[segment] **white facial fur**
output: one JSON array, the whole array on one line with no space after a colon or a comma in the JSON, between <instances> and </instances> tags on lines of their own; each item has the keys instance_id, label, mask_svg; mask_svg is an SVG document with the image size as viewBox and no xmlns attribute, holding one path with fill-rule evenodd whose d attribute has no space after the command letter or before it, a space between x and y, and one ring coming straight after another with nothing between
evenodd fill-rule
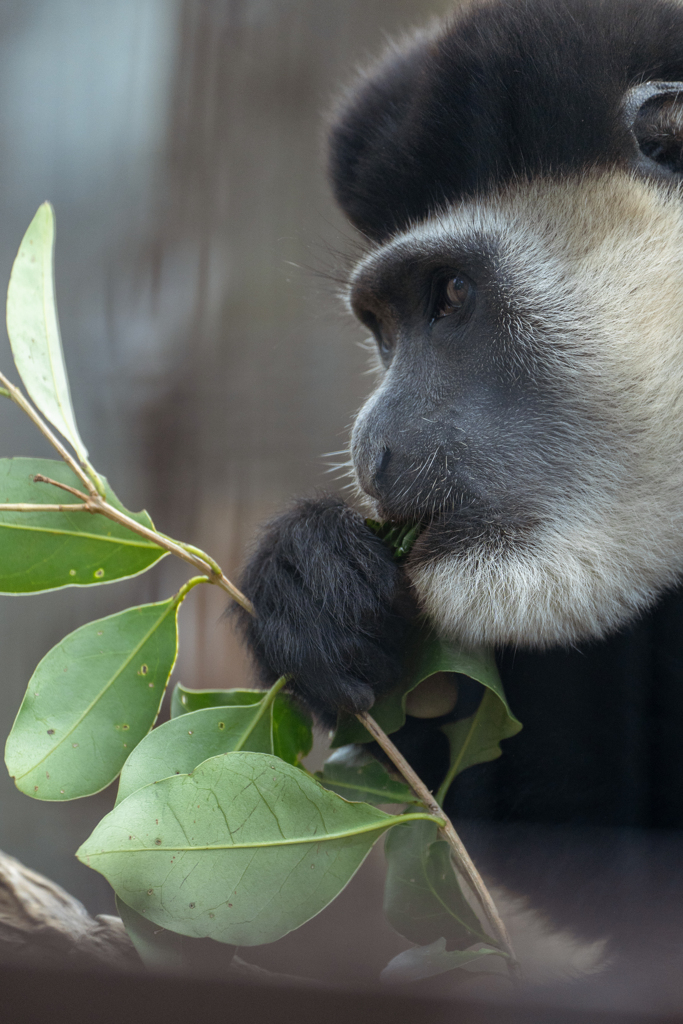
<instances>
[{"instance_id":1,"label":"white facial fur","mask_svg":"<svg viewBox=\"0 0 683 1024\"><path fill-rule=\"evenodd\" d=\"M562 481L547 480L547 491L528 500L536 524L522 541L478 536L449 554L423 560L418 544L406 567L422 606L446 635L467 644L509 644L538 648L601 637L625 624L683 576L683 203L678 189L614 170L553 182L520 183L496 195L465 202L415 226L369 255L358 268L356 276L397 248L423 253L488 239L496 255L495 271L503 285L510 336L520 348L519 360L539 362L582 412L581 440L569 439ZM372 395L358 422L376 398Z\"/></svg>"}]
</instances>

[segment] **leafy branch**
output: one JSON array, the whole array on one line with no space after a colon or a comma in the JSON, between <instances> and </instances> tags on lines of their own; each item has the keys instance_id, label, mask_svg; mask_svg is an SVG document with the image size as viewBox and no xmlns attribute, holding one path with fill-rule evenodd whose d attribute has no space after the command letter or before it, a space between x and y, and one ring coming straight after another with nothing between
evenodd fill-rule
<instances>
[{"instance_id":1,"label":"leafy branch","mask_svg":"<svg viewBox=\"0 0 683 1024\"><path fill-rule=\"evenodd\" d=\"M0 372L0 378L9 396L30 418L86 487L87 494L64 483L39 474L33 476L34 481L47 483L62 489L79 498L81 503L76 505L39 505L27 503L16 503L0 504L0 511L34 512L55 511L84 511L102 515L151 541L158 546L182 559L206 575L208 582L216 584L227 592L229 596L249 612L253 614L252 604L224 574L213 559L195 547L173 540L155 530L142 525L108 502L90 477L57 438L39 414L16 386Z\"/></svg>"},{"instance_id":2,"label":"leafy branch","mask_svg":"<svg viewBox=\"0 0 683 1024\"><path fill-rule=\"evenodd\" d=\"M62 505L0 504L0 511L86 511L92 514L99 513L153 542L207 574L200 580L217 584L250 613L254 614L253 606L207 555L195 548L192 552L184 545L137 523L127 515L109 504L99 493L92 482L17 388L0 373L0 377L10 396L31 418L41 431L88 488L88 494L61 482L39 474L34 475L33 481L46 483L67 491L80 499L81 505ZM386 734L367 712L361 712L356 716L379 744L418 798L439 819L441 832L450 846L456 867L472 887L483 908L497 941L513 960L514 955L507 931L487 888L450 820L430 792ZM288 678L284 677L277 683L278 689L286 683Z\"/></svg>"},{"instance_id":3,"label":"leafy branch","mask_svg":"<svg viewBox=\"0 0 683 1024\"><path fill-rule=\"evenodd\" d=\"M0 592L20 593L105 582L138 574L170 552L200 572L168 600L132 608L82 626L51 650L37 666L7 742L6 762L20 790L40 800L69 800L99 791L120 774L118 801L77 855L109 878L133 923L138 915L181 934L247 945L273 941L321 910L342 889L380 835L392 828L388 845L387 915L399 932L420 944L411 970L416 977L451 970L486 953L507 956L511 971L517 969L509 937L486 887L441 804L452 779L469 765L500 755L498 741L521 728L508 708L494 665L487 655L451 650L418 628L407 678L369 714L358 714L355 727L341 721L333 743L377 741L408 786L392 780L379 763L351 765L340 750L316 779L299 765L312 744L311 721L283 692L290 678L284 675L270 690L191 691L176 687L170 722L152 729L178 653L177 613L189 591L202 582L218 586L252 615L255 609L207 552L159 533L146 513L129 513L94 469L76 426L60 339L53 284L54 215L49 204L42 205L24 237L9 282L7 323L14 359L30 398L0 373L1 392L26 413L63 461L0 459L0 494L8 500L0 503ZM403 724L408 693L438 672L467 674L481 682L486 693L472 719L443 726L452 748L451 768L435 799L387 735ZM423 900L435 901L438 934L424 933L404 908L403 872L406 865L422 879ZM400 559L417 536L417 528L370 524ZM494 937L486 936L461 890L455 871L467 882ZM390 816L372 805L396 801L425 807ZM440 942L462 946L481 940L495 948L455 953ZM78 501L56 502L52 488ZM349 803L337 791L363 802ZM63 444L47 420L74 450Z\"/></svg>"}]
</instances>

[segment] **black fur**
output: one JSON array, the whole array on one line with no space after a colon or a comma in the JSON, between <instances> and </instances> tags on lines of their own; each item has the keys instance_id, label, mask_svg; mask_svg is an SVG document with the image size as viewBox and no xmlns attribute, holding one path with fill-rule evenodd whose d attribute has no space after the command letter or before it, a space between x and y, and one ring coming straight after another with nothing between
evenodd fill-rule
<instances>
[{"instance_id":1,"label":"black fur","mask_svg":"<svg viewBox=\"0 0 683 1024\"><path fill-rule=\"evenodd\" d=\"M373 534L359 514L337 499L327 497L303 501L265 527L256 550L241 576L240 587L253 603L257 613L256 619L239 609L239 620L258 665L262 681L268 686L285 673L293 675L292 689L320 720L333 726L339 709L354 712L370 708L376 695L396 684L400 666L400 647L408 620L397 610L401 600L401 573L387 546Z\"/></svg>"},{"instance_id":2,"label":"black fur","mask_svg":"<svg viewBox=\"0 0 683 1024\"><path fill-rule=\"evenodd\" d=\"M649 79L683 80L683 10L671 0L509 0L480 4L455 14L440 31L393 50L363 79L341 109L331 132L330 173L337 199L353 223L373 239L383 239L449 202L518 176L631 162L635 145L616 117L626 89Z\"/></svg>"},{"instance_id":3,"label":"black fur","mask_svg":"<svg viewBox=\"0 0 683 1024\"><path fill-rule=\"evenodd\" d=\"M380 239L456 199L512 177L580 167L635 163L635 143L618 114L626 89L649 79L683 81L683 7L668 0L486 0L455 14L444 26L392 50L346 95L330 134L330 173L337 197L352 221L370 236ZM653 699L645 696L666 669L672 712L677 711L675 679L683 679L683 648L663 661L658 614L683 635L683 601L671 597L640 622L604 643L569 652L500 654L504 681L526 729L506 744L511 754L498 765L472 769L451 796L453 810L496 820L683 825L683 791L658 781L658 766L665 755L652 738L637 740L651 752L641 764L641 791L630 790L624 773L615 775L616 751L631 750L634 714L646 731L669 719L660 709L652 726ZM294 690L323 722L331 725L338 711L366 708L397 679L401 639L406 625L401 574L385 546L368 530L360 516L339 500L328 498L302 502L266 527L240 583L255 604L258 620L238 614L264 683L290 672ZM462 504L448 528L424 533L412 555L420 561L467 542L473 516L482 515L482 530L498 523L493 512ZM423 724L413 737L410 724L400 738L428 775L432 770ZM578 780L598 747L602 758L594 769L604 781L586 789ZM507 535L519 545L528 522L506 521ZM547 729L554 708L565 728L561 735ZM530 776L544 793L530 795ZM424 480L430 494L435 481ZM518 407L528 410L528 396Z\"/></svg>"},{"instance_id":4,"label":"black fur","mask_svg":"<svg viewBox=\"0 0 683 1024\"><path fill-rule=\"evenodd\" d=\"M683 81L683 7L668 0L494 0L465 8L442 27L391 51L346 97L331 131L330 173L337 198L353 223L372 239L382 240L464 196L473 195L513 178L604 166L638 167L639 148L618 114L626 89L649 80ZM499 664L511 706L525 725L521 734L505 742L501 760L467 769L451 789L445 809L476 822L539 823L544 826L683 828L683 596L675 592L620 634L577 650L536 653L500 651ZM400 570L358 515L338 500L304 501L268 526L244 574L241 586L257 607L258 619L240 618L265 682L292 672L295 692L329 725L338 709L364 709L397 678L399 648L407 621L399 611L402 589ZM586 912L571 892L567 907L553 844L544 863L505 842L477 843L475 827L472 844L485 870L525 892L552 917L592 936L604 934L602 919L586 928ZM438 724L410 719L395 739L434 788L445 770L447 753ZM480 516L483 530L497 526L494 514L463 502L450 527L433 538L427 531L413 553L419 560L466 542L465 519ZM680 170L681 133L666 119L642 130L642 154L672 170ZM595 883L617 914L613 884L599 882L597 872L619 867L617 854L596 866ZM528 523L519 517L505 523L515 544L521 542ZM403 406L396 402L396 436L404 437ZM371 464L376 479L389 460ZM438 479L420 481L429 496ZM386 447L386 422L376 428ZM421 390L418 372L408 382ZM516 406L528 413L527 397ZM414 362L420 358L411 335Z\"/></svg>"}]
</instances>

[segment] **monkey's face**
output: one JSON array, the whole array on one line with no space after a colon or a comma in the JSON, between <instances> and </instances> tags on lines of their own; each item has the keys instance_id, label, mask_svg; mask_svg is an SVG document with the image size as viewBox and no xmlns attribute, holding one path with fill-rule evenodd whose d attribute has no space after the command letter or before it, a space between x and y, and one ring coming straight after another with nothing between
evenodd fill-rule
<instances>
[{"instance_id":1,"label":"monkey's face","mask_svg":"<svg viewBox=\"0 0 683 1024\"><path fill-rule=\"evenodd\" d=\"M423 605L449 633L471 643L517 643L540 646L603 635L644 607L683 570L683 207L678 184L664 180L655 183L628 170L598 171L506 186L496 193L458 203L377 247L355 270L349 295L354 312L376 337L381 383L358 415L351 441L357 482L381 518L422 521L426 526L407 567Z\"/></svg>"}]
</instances>

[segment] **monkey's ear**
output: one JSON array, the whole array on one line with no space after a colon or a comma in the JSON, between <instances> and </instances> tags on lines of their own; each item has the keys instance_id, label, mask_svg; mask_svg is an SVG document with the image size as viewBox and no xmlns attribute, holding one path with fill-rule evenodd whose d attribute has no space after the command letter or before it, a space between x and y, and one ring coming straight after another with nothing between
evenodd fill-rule
<instances>
[{"instance_id":1,"label":"monkey's ear","mask_svg":"<svg viewBox=\"0 0 683 1024\"><path fill-rule=\"evenodd\" d=\"M652 81L630 89L626 96L623 107L624 120L636 143L638 150L636 165L641 170L672 176L683 175L683 82Z\"/></svg>"}]
</instances>

